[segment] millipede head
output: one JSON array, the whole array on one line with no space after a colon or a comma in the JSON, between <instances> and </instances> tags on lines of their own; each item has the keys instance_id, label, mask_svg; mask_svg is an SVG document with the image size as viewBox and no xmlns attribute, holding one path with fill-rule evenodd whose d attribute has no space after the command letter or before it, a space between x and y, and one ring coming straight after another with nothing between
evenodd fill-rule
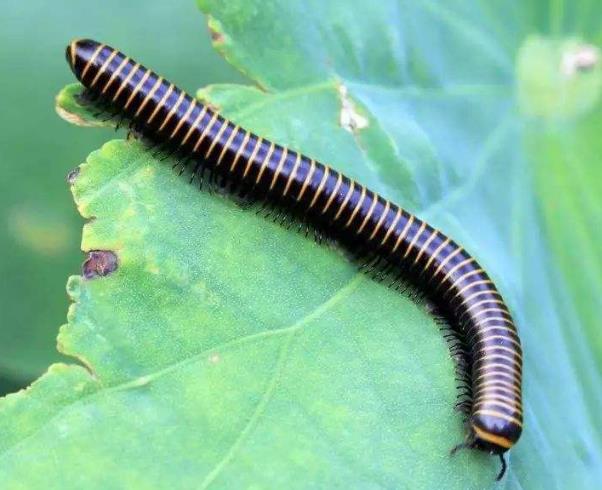
<instances>
[{"instance_id":1,"label":"millipede head","mask_svg":"<svg viewBox=\"0 0 602 490\"><path fill-rule=\"evenodd\" d=\"M520 436L521 432L521 428L514 424L505 423L497 418L486 415L472 415L470 422L470 433L468 437L471 442L471 447L477 449L493 454L499 455L504 453L513 446Z\"/></svg>"},{"instance_id":2,"label":"millipede head","mask_svg":"<svg viewBox=\"0 0 602 490\"><path fill-rule=\"evenodd\" d=\"M508 448L504 448L499 445L495 450L491 447L483 447L483 440L478 436L476 434L472 425L465 441L453 447L450 452L452 456L460 450L469 449L477 449L486 451L491 454L495 454L500 458L501 467L495 479L496 481L500 481L503 477L507 469L507 464L504 456Z\"/></svg>"},{"instance_id":3,"label":"millipede head","mask_svg":"<svg viewBox=\"0 0 602 490\"><path fill-rule=\"evenodd\" d=\"M87 39L75 39L66 47L66 59L73 72L79 81L82 81L82 77L83 71L95 54L102 46L101 44L95 41Z\"/></svg>"}]
</instances>

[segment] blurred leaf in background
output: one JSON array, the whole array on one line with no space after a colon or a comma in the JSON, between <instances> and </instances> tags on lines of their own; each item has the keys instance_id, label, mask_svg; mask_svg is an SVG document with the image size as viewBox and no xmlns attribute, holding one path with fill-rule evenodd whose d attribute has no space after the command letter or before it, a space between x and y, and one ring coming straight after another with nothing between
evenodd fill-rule
<instances>
[{"instance_id":1,"label":"blurred leaf in background","mask_svg":"<svg viewBox=\"0 0 602 490\"><path fill-rule=\"evenodd\" d=\"M190 1L124 1L81 2L72 0L42 1L3 1L0 17L0 88L4 96L0 118L0 161L3 169L0 184L0 367L0 394L22 386L41 374L51 362L61 359L56 350L57 325L63 323L68 302L64 290L65 277L79 270L82 260L79 248L81 220L74 211L65 181L66 173L83 160L89 151L111 136L109 131L78 131L56 118L54 98L58 89L73 78L64 61L65 46L74 37L94 37L127 47L130 53L170 75L176 82L192 87L209 82L241 80L240 76L212 50L203 20Z\"/></svg>"},{"instance_id":2,"label":"blurred leaf in background","mask_svg":"<svg viewBox=\"0 0 602 490\"><path fill-rule=\"evenodd\" d=\"M57 364L28 391L5 398L0 405L0 480L5 486L60 487L69 471L81 487L145 486L294 487L493 488L496 460L468 451L451 459L447 450L464 435L458 415L453 413L453 367L434 322L422 306L358 274L345 259L218 196L198 192L134 143L112 142L90 156L73 188L81 215L98 218L84 227L83 247L116 250L121 268L109 277L94 280L70 279L69 292L75 302L59 338L61 347L91 369ZM595 326L600 280L600 155L597 135L602 129L600 103L601 7L585 0L573 2L513 1L496 4L486 1L417 2L200 0L201 9L208 14L216 47L264 90L238 86L213 86L198 92L236 122L334 165L430 221L465 245L494 276L514 312L524 343L525 433L511 455L505 488L598 488L602 477L600 338ZM366 124L352 133L341 127L343 107L353 107ZM87 115L74 105L72 85L61 93L63 108Z\"/></svg>"}]
</instances>

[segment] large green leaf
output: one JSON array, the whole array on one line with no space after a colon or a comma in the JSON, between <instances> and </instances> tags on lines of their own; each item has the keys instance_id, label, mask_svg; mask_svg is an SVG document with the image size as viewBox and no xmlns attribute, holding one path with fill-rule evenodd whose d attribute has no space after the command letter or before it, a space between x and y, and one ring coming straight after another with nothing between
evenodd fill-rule
<instances>
[{"instance_id":1,"label":"large green leaf","mask_svg":"<svg viewBox=\"0 0 602 490\"><path fill-rule=\"evenodd\" d=\"M134 143L117 141L92 154L76 179L73 191L82 216L94 219L85 225L82 249L114 251L119 268L106 277L71 279L68 290L75 303L58 340L64 352L78 357L90 369L57 365L29 389L0 402L0 482L6 487L60 486L68 473L78 486L299 487L485 488L493 485L497 461L472 451L450 458L447 450L464 436L459 417L453 410L453 365L437 328L424 307L358 273L340 253L322 247L220 196L197 191ZM496 278L516 317L525 349L525 433L511 454L506 488L595 488L602 478L600 347L592 317L600 287L599 188L596 131L601 130L597 52L585 44L602 40L595 18L602 10L585 2L504 2L503 9L488 2L238 1L201 1L223 55L266 90L233 86L212 87L199 93L240 124L330 163L426 218L465 244ZM61 109L88 118L73 101L74 86L62 92ZM341 127L350 117L357 123L353 132ZM583 51L591 53L589 66L580 65Z\"/></svg>"}]
</instances>

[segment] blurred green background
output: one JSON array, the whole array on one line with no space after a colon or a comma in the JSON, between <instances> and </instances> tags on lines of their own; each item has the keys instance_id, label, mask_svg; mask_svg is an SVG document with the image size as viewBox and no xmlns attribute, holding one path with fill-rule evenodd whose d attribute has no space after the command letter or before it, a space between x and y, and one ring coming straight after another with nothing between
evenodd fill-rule
<instances>
[{"instance_id":1,"label":"blurred green background","mask_svg":"<svg viewBox=\"0 0 602 490\"><path fill-rule=\"evenodd\" d=\"M66 277L79 271L83 256L79 250L82 221L75 208L65 178L67 172L83 161L90 151L112 136L109 131L81 131L63 121L54 113L54 97L64 85L75 80L64 61L64 50L71 37L90 37L104 41L124 50L191 91L208 83L243 80L241 76L212 50L207 28L193 1L183 0L172 2L145 0L86 2L72 0L44 1L4 0L0 17L0 86L4 98L0 115L0 160L2 167L0 189L0 394L16 390L26 385L42 373L50 363L61 358L55 347L58 328L65 320L68 303L65 289Z\"/></svg>"}]
</instances>

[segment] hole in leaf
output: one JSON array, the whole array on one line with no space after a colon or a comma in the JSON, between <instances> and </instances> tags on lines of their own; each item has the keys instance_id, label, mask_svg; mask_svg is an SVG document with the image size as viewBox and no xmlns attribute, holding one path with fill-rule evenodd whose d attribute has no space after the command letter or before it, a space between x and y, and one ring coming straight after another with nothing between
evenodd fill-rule
<instances>
[{"instance_id":1,"label":"hole in leaf","mask_svg":"<svg viewBox=\"0 0 602 490\"><path fill-rule=\"evenodd\" d=\"M85 279L93 279L99 277L106 277L118 269L118 260L116 255L113 251L97 250L88 252L88 256L82 267L82 273Z\"/></svg>"}]
</instances>

